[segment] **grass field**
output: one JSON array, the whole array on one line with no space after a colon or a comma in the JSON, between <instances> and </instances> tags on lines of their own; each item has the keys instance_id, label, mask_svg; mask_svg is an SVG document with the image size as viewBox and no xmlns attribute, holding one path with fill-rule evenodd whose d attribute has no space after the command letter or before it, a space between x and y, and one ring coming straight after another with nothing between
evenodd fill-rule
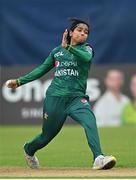
<instances>
[{"instance_id":1,"label":"grass field","mask_svg":"<svg viewBox=\"0 0 136 180\"><path fill-rule=\"evenodd\" d=\"M60 133L55 138L47 147L37 152L37 155L40 161L41 167L52 168L73 168L86 169L91 168L92 164L92 154L87 143L85 135L83 130L79 125L67 126L65 125L62 129ZM100 138L103 151L106 154L110 154L114 155L117 159L117 163L116 168L122 169L125 168L133 169L136 168L136 142L135 138L136 132L136 126L123 126L125 127L113 128L100 128L99 131ZM0 168L7 168L12 167L25 168L26 164L24 159L22 147L25 142L32 139L35 135L39 134L41 130L41 126L0 126Z\"/></svg>"}]
</instances>

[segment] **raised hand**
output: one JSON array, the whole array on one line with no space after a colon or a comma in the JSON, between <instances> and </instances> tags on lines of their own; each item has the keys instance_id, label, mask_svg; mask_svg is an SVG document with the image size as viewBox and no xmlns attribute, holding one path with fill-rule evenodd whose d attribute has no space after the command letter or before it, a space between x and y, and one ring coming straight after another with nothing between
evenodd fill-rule
<instances>
[{"instance_id":1,"label":"raised hand","mask_svg":"<svg viewBox=\"0 0 136 180\"><path fill-rule=\"evenodd\" d=\"M67 46L67 39L68 33L67 29L66 29L63 34L61 46L64 48L68 47Z\"/></svg>"}]
</instances>

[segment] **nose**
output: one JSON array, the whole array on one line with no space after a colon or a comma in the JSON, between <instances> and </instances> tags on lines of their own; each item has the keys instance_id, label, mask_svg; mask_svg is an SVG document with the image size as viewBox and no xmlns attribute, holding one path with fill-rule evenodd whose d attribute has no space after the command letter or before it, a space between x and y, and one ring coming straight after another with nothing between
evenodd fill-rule
<instances>
[{"instance_id":1,"label":"nose","mask_svg":"<svg viewBox=\"0 0 136 180\"><path fill-rule=\"evenodd\" d=\"M81 35L84 36L85 35L84 32L81 32Z\"/></svg>"}]
</instances>

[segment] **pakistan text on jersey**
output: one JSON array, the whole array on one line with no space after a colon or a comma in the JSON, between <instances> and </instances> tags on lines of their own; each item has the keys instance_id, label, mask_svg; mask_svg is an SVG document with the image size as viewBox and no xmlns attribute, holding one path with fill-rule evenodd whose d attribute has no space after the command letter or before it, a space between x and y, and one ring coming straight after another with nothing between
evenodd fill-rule
<instances>
[{"instance_id":1,"label":"pakistan text on jersey","mask_svg":"<svg viewBox=\"0 0 136 180\"><path fill-rule=\"evenodd\" d=\"M56 76L68 76L66 75L71 76L79 76L79 72L77 70L73 69L63 69L61 70L56 70L55 75Z\"/></svg>"}]
</instances>

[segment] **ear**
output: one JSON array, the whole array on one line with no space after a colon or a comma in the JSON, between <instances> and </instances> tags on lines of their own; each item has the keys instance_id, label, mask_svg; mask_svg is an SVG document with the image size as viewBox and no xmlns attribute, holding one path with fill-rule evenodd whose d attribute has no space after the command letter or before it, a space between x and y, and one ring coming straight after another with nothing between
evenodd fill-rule
<instances>
[{"instance_id":1,"label":"ear","mask_svg":"<svg viewBox=\"0 0 136 180\"><path fill-rule=\"evenodd\" d=\"M70 38L73 34L73 31L70 30L69 33Z\"/></svg>"}]
</instances>

